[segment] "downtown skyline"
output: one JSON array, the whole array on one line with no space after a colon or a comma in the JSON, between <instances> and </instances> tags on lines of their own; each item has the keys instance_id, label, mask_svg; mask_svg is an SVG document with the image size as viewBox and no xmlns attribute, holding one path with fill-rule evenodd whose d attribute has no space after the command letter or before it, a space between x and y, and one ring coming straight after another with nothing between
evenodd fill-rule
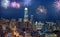
<instances>
[{"instance_id":1,"label":"downtown skyline","mask_svg":"<svg viewBox=\"0 0 60 37\"><path fill-rule=\"evenodd\" d=\"M55 3L56 1L60 1L60 0L31 0L30 2L28 1L28 3L24 5L24 2L23 2L24 0L13 0L13 1L12 0L9 0L10 2L18 2L20 4L20 8L12 8L12 7L9 7L6 9L4 7L0 6L1 10L0 10L0 18L8 18L8 19L15 18L18 19L18 18L24 18L24 8L27 6L28 9L28 15L30 16L28 17L30 19L30 17L32 15L34 16L34 19L35 21L42 21L42 20L45 20L45 21L56 21L56 20L60 20L60 9L58 10L58 6L57 9L55 8L56 6L55 6ZM39 12L37 8L39 8L40 6L43 6L46 9L46 15L45 12L41 13L40 11ZM2 0L0 2L2 1ZM26 2L26 1L25 1ZM60 2L59 3L60 3ZM58 5L59 6L59 5Z\"/></svg>"}]
</instances>

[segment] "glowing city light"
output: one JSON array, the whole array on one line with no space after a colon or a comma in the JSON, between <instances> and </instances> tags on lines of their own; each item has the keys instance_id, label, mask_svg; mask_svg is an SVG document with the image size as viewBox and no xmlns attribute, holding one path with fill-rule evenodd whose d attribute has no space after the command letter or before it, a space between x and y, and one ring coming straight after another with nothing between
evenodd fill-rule
<instances>
[{"instance_id":1,"label":"glowing city light","mask_svg":"<svg viewBox=\"0 0 60 37\"><path fill-rule=\"evenodd\" d=\"M16 8L20 8L20 3L14 2L12 2L11 5L11 7Z\"/></svg>"},{"instance_id":2,"label":"glowing city light","mask_svg":"<svg viewBox=\"0 0 60 37\"><path fill-rule=\"evenodd\" d=\"M42 13L46 13L46 9L42 6L40 6L36 9L38 9L38 12Z\"/></svg>"},{"instance_id":3,"label":"glowing city light","mask_svg":"<svg viewBox=\"0 0 60 37\"><path fill-rule=\"evenodd\" d=\"M25 10L28 10L28 8L25 8Z\"/></svg>"},{"instance_id":4,"label":"glowing city light","mask_svg":"<svg viewBox=\"0 0 60 37\"><path fill-rule=\"evenodd\" d=\"M1 5L2 7L7 8L9 7L10 1L8 0L2 0Z\"/></svg>"},{"instance_id":5,"label":"glowing city light","mask_svg":"<svg viewBox=\"0 0 60 37\"><path fill-rule=\"evenodd\" d=\"M60 8L60 0L56 0L58 1L55 1L53 5L54 5L54 6L59 12Z\"/></svg>"}]
</instances>

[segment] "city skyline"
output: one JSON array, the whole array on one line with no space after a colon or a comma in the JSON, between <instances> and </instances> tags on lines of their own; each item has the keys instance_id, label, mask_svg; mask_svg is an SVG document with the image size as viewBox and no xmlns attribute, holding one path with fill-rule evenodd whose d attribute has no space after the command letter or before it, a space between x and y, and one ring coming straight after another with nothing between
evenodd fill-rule
<instances>
[{"instance_id":1,"label":"city skyline","mask_svg":"<svg viewBox=\"0 0 60 37\"><path fill-rule=\"evenodd\" d=\"M14 18L18 19L19 18L24 18L24 9L26 5L28 5L27 8L28 8L28 13L29 17L28 17L30 20L30 16L33 15L34 16L34 20L37 21L53 21L60 20L60 16L59 13L60 15L60 10L58 11L56 11L55 7L54 9L55 5L54 7L55 3L53 3L59 0L32 0L27 4L26 3L24 7L24 5L23 0L12 0L14 1L10 0L8 1L13 2L17 2L22 6L19 8L13 8L9 7L6 9L1 6L0 5L1 10L0 14L0 18L8 18L9 19ZM45 12L42 13L37 10L38 7L39 9L39 6L43 6L46 10L46 15ZM29 5L28 6L29 3L31 4ZM3 0L0 1L1 2ZM25 0L25 2L26 2L26 1ZM53 4L54 4L54 5L53 6ZM43 10L44 10L44 9L43 8Z\"/></svg>"}]
</instances>

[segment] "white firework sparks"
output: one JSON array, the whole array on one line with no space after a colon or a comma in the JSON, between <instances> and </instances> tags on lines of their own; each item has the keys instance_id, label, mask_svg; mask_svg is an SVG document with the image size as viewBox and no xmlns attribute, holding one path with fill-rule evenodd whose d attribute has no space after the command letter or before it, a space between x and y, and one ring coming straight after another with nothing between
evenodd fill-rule
<instances>
[{"instance_id":1,"label":"white firework sparks","mask_svg":"<svg viewBox=\"0 0 60 37\"><path fill-rule=\"evenodd\" d=\"M2 0L1 5L3 6L1 7L8 8L9 7L10 1L8 0Z\"/></svg>"}]
</instances>

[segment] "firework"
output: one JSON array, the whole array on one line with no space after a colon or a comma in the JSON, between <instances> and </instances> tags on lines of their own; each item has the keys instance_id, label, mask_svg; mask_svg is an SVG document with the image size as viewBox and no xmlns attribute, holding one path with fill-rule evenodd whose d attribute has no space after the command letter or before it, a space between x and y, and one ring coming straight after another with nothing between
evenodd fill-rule
<instances>
[{"instance_id":1,"label":"firework","mask_svg":"<svg viewBox=\"0 0 60 37\"><path fill-rule=\"evenodd\" d=\"M46 13L46 9L42 6L40 6L37 8L38 12L42 13Z\"/></svg>"},{"instance_id":2,"label":"firework","mask_svg":"<svg viewBox=\"0 0 60 37\"><path fill-rule=\"evenodd\" d=\"M10 1L8 0L2 0L1 5L2 7L7 8L9 7Z\"/></svg>"},{"instance_id":3,"label":"firework","mask_svg":"<svg viewBox=\"0 0 60 37\"><path fill-rule=\"evenodd\" d=\"M11 7L16 8L20 8L20 3L14 2L12 2L11 5Z\"/></svg>"},{"instance_id":4,"label":"firework","mask_svg":"<svg viewBox=\"0 0 60 37\"><path fill-rule=\"evenodd\" d=\"M55 6L53 7L59 11L60 9L60 0L56 0L58 1L55 1L53 5Z\"/></svg>"}]
</instances>

